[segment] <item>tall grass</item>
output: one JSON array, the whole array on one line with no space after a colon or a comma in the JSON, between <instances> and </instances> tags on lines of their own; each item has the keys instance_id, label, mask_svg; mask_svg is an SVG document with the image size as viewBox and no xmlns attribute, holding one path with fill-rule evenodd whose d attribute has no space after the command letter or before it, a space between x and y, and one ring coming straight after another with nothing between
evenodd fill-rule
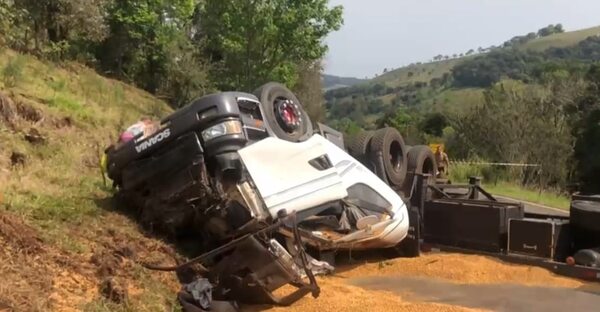
<instances>
[{"instance_id":1,"label":"tall grass","mask_svg":"<svg viewBox=\"0 0 600 312\"><path fill-rule=\"evenodd\" d=\"M568 210L570 205L570 198L566 195L550 190L545 190L522 186L504 182L502 182L495 184L484 184L485 189L493 194L516 199L523 201L535 203L559 209Z\"/></svg>"},{"instance_id":2,"label":"tall grass","mask_svg":"<svg viewBox=\"0 0 600 312\"><path fill-rule=\"evenodd\" d=\"M456 183L466 182L471 176L481 177L485 183L496 184L502 182L518 183L520 174L519 169L513 169L502 167L488 165L472 164L461 164L451 163L449 171L449 178Z\"/></svg>"},{"instance_id":3,"label":"tall grass","mask_svg":"<svg viewBox=\"0 0 600 312\"><path fill-rule=\"evenodd\" d=\"M11 88L16 86L22 81L23 77L23 70L25 66L25 59L22 55L18 55L11 58L3 68L2 71L2 79L6 87Z\"/></svg>"},{"instance_id":4,"label":"tall grass","mask_svg":"<svg viewBox=\"0 0 600 312\"><path fill-rule=\"evenodd\" d=\"M474 176L482 178L482 184L485 189L493 194L509 197L519 200L531 202L562 209L568 209L570 200L568 194L555 189L548 188L544 188L538 185L522 185L523 167L504 167L488 165L470 164L460 164L454 163L450 165L449 173L449 177L452 183L458 184L467 182L469 178Z\"/></svg>"}]
</instances>

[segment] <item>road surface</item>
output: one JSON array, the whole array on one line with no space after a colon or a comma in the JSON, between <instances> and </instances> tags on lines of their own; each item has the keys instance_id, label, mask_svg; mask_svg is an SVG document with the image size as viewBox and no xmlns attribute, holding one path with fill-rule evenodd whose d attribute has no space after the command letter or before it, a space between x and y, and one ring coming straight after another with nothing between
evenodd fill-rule
<instances>
[{"instance_id":1,"label":"road surface","mask_svg":"<svg viewBox=\"0 0 600 312\"><path fill-rule=\"evenodd\" d=\"M492 195L496 198L501 201L516 202L523 202L524 206L526 212L533 213L553 215L560 216L569 216L569 212L566 210L562 210L557 208L549 207L544 205L513 199L508 197L497 195Z\"/></svg>"}]
</instances>

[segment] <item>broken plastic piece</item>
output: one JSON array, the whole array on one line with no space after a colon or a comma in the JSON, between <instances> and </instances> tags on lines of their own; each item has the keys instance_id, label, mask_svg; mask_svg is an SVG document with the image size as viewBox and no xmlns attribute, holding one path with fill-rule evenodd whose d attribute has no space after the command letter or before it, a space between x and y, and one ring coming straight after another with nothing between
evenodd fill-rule
<instances>
[{"instance_id":1,"label":"broken plastic piece","mask_svg":"<svg viewBox=\"0 0 600 312\"><path fill-rule=\"evenodd\" d=\"M199 278L193 282L183 286L186 291L190 293L195 301L199 304L201 308L206 309L210 309L212 298L212 286L208 279L204 278Z\"/></svg>"}]
</instances>

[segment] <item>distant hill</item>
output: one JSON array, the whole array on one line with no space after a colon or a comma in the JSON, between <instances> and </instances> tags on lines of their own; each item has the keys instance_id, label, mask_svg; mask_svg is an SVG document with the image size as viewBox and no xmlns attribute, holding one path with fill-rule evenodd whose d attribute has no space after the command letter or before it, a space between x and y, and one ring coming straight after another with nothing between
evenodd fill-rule
<instances>
[{"instance_id":1,"label":"distant hill","mask_svg":"<svg viewBox=\"0 0 600 312\"><path fill-rule=\"evenodd\" d=\"M336 84L349 86L339 80L331 80L325 95L329 121L343 128L352 122L364 128L375 128L374 121L401 108L415 110L425 113L437 113L460 116L473 105L479 105L483 100L483 90L492 83L506 78L527 81L540 67L553 62L589 62L600 61L600 27L596 27L568 32L561 32L541 35L540 33L553 25L535 32L516 36L496 46L474 49L456 57L437 55L434 61L413 64L386 72L370 80L353 79L354 84L347 88L336 88Z\"/></svg>"},{"instance_id":2,"label":"distant hill","mask_svg":"<svg viewBox=\"0 0 600 312\"><path fill-rule=\"evenodd\" d=\"M542 51L551 48L558 48L572 46L591 36L600 36L600 26L590 28L556 34L545 37L538 38L531 41L522 46L521 49L528 50L538 51Z\"/></svg>"},{"instance_id":3,"label":"distant hill","mask_svg":"<svg viewBox=\"0 0 600 312\"><path fill-rule=\"evenodd\" d=\"M362 83L366 82L368 80L351 77L342 77L326 74L322 74L323 89L326 91L341 88L348 87Z\"/></svg>"},{"instance_id":4,"label":"distant hill","mask_svg":"<svg viewBox=\"0 0 600 312\"><path fill-rule=\"evenodd\" d=\"M445 73L449 73L453 67L463 61L476 55L471 55L439 61L415 64L390 71L368 81L375 83L385 83L386 85L394 87L415 82L428 82L432 79L442 77ZM559 48L572 46L591 36L595 36L600 35L600 26L590 28L567 32L555 34L548 36L534 39L519 46L518 49L522 50L541 51L551 48Z\"/></svg>"},{"instance_id":5,"label":"distant hill","mask_svg":"<svg viewBox=\"0 0 600 312\"><path fill-rule=\"evenodd\" d=\"M393 70L383 74L369 81L372 83L384 83L388 86L395 87L417 82L428 82L432 79L441 77L446 73L447 73L458 63L466 58L458 58L456 59L452 59L434 62L415 64Z\"/></svg>"}]
</instances>

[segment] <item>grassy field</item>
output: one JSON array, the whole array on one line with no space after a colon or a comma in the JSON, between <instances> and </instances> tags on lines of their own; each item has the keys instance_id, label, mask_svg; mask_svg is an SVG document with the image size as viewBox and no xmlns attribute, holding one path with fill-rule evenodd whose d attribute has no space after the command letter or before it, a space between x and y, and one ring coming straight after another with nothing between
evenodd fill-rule
<instances>
[{"instance_id":1,"label":"grassy field","mask_svg":"<svg viewBox=\"0 0 600 312\"><path fill-rule=\"evenodd\" d=\"M568 196L549 190L542 190L524 187L515 182L506 182L518 180L519 171L507 171L500 167L495 167L487 165L459 164L451 164L450 171L450 178L453 183L466 183L471 176L483 177L483 188L493 194L509 197L515 199L539 204L555 208L564 209L568 209L570 204L570 200Z\"/></svg>"},{"instance_id":2,"label":"grassy field","mask_svg":"<svg viewBox=\"0 0 600 312\"><path fill-rule=\"evenodd\" d=\"M579 42L587 38L587 37L600 35L600 26L596 27L556 34L532 40L521 47L521 49L528 50L538 51L542 51L547 49L551 47L566 47L575 45Z\"/></svg>"},{"instance_id":3,"label":"grassy field","mask_svg":"<svg viewBox=\"0 0 600 312\"><path fill-rule=\"evenodd\" d=\"M460 59L453 59L429 63L427 63L403 67L395 70L390 71L377 77L370 81L374 83L382 82L391 87L395 87L417 82L428 82L432 79L441 77L452 69L456 64L465 58Z\"/></svg>"},{"instance_id":4,"label":"grassy field","mask_svg":"<svg viewBox=\"0 0 600 312\"><path fill-rule=\"evenodd\" d=\"M75 311L172 311L178 308L174 301L179 284L173 274L149 272L130 259L116 256L120 251L129 250L142 259L170 259L164 252L168 246L162 241L142 235L136 224L115 208L111 201L112 189L103 184L98 164L101 151L114 140L123 127L135 121L142 115L163 116L170 111L166 104L147 93L120 82L101 77L91 70L80 65L69 63L59 65L43 62L33 57L5 49L0 52L0 274L3 278L3 285L0 289L0 303L10 305L17 311ZM108 300L100 294L108 279L128 295L119 303ZM42 140L32 140L30 133L38 133Z\"/></svg>"},{"instance_id":5,"label":"grassy field","mask_svg":"<svg viewBox=\"0 0 600 312\"><path fill-rule=\"evenodd\" d=\"M570 198L564 195L560 195L551 191L541 191L527 188L514 184L503 182L505 183L491 184L484 184L484 189L493 194L508 197L515 199L539 204L555 208L567 210L569 209L570 202Z\"/></svg>"}]
</instances>

